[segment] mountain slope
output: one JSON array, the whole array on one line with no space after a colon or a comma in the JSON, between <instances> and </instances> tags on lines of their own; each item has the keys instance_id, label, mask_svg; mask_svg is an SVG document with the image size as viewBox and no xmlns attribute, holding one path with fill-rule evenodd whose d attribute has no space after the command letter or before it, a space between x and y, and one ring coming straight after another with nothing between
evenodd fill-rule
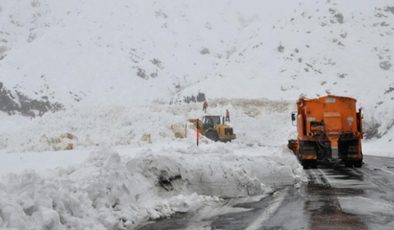
<instances>
[{"instance_id":1,"label":"mountain slope","mask_svg":"<svg viewBox=\"0 0 394 230\"><path fill-rule=\"evenodd\" d=\"M394 27L394 5L386 1L299 1L273 2L252 0L240 2L226 1L212 1L185 2L180 0L167 2L145 1L81 1L74 0L63 2L47 0L19 1L5 0L0 3L0 22L3 26L0 32L0 80L8 90L20 92L32 99L47 98L52 104L57 102L68 108L72 106L101 105L126 105L145 104L158 99L166 103L180 101L186 97L202 92L209 98L267 98L275 100L295 100L301 95L312 97L329 93L356 97L366 112L366 120L378 120L380 134L384 133L393 125L394 105L394 69L392 60Z\"/></svg>"}]
</instances>

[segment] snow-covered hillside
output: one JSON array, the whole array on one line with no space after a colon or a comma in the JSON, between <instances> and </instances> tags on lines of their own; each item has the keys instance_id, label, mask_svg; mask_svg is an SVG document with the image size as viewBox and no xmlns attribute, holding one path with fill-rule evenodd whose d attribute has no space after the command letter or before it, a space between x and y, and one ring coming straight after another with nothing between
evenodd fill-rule
<instances>
[{"instance_id":1,"label":"snow-covered hillside","mask_svg":"<svg viewBox=\"0 0 394 230\"><path fill-rule=\"evenodd\" d=\"M0 5L0 81L5 89L13 92L17 107L19 98L17 91L30 98L50 103L60 103L66 107L92 105L136 105L158 100L168 103L203 92L210 98L259 98L295 100L301 95L312 97L329 93L355 97L365 109L367 120L377 120L380 136L393 126L394 85L392 61L394 25L394 4L389 1L296 1L276 2L251 0L247 1L197 1L193 2L177 1L135 1L123 0L114 2L102 1L65 1L39 0L23 1L3 0ZM54 110L53 105L43 111ZM28 109L42 111L41 107Z\"/></svg>"},{"instance_id":2,"label":"snow-covered hillside","mask_svg":"<svg viewBox=\"0 0 394 230\"><path fill-rule=\"evenodd\" d=\"M288 138L295 136L295 128L289 119L299 96L314 97L329 94L355 97L364 111L365 130L368 140L364 142L364 153L393 156L392 145L394 137L394 2L386 0L319 1L311 0L264 1L260 0L233 1L135 0L66 0L0 0L0 7L0 182L0 228L35 229L133 229L146 221L200 208L207 205L221 206L225 197L266 195L283 185L297 185L303 175L295 158L285 146ZM185 121L202 116L201 103L206 97L209 103L208 114L222 114L228 108L237 139L231 143L214 143L202 137L200 148L195 147L194 129Z\"/></svg>"}]
</instances>

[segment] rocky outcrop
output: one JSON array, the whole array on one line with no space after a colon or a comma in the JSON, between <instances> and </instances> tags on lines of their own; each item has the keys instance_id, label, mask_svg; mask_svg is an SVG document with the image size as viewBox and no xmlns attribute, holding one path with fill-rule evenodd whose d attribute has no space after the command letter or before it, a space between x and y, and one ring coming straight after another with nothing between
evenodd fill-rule
<instances>
[{"instance_id":1,"label":"rocky outcrop","mask_svg":"<svg viewBox=\"0 0 394 230\"><path fill-rule=\"evenodd\" d=\"M19 113L25 116L35 117L36 116L41 116L45 113L50 111L54 112L63 109L63 105L57 102L50 102L47 97L43 96L41 99L34 99L30 98L24 94L16 90L12 91L4 87L4 83L0 82L0 110L10 115L14 114Z\"/></svg>"}]
</instances>

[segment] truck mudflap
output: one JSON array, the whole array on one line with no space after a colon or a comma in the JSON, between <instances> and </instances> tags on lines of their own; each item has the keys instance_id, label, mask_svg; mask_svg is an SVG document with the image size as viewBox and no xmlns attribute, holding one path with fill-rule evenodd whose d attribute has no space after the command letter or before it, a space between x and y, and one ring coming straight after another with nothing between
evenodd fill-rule
<instances>
[{"instance_id":1,"label":"truck mudflap","mask_svg":"<svg viewBox=\"0 0 394 230\"><path fill-rule=\"evenodd\" d=\"M317 168L317 161L318 157L317 152L317 147L315 142L313 141L299 141L298 158L300 162L304 169L313 168Z\"/></svg>"},{"instance_id":2,"label":"truck mudflap","mask_svg":"<svg viewBox=\"0 0 394 230\"><path fill-rule=\"evenodd\" d=\"M357 158L361 159L362 157L361 148L361 144L359 139L353 138L340 138L338 142L339 156L342 159L357 159Z\"/></svg>"},{"instance_id":3,"label":"truck mudflap","mask_svg":"<svg viewBox=\"0 0 394 230\"><path fill-rule=\"evenodd\" d=\"M313 141L299 141L299 149L298 154L299 159L304 160L317 160L317 152L316 143Z\"/></svg>"},{"instance_id":4,"label":"truck mudflap","mask_svg":"<svg viewBox=\"0 0 394 230\"><path fill-rule=\"evenodd\" d=\"M299 149L301 154L312 154L316 155L316 142L314 141L299 141Z\"/></svg>"}]
</instances>

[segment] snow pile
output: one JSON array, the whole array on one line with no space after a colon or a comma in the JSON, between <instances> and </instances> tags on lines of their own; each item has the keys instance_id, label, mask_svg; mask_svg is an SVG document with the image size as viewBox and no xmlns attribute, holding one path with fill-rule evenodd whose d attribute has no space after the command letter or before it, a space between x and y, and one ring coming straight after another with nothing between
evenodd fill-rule
<instances>
[{"instance_id":1,"label":"snow pile","mask_svg":"<svg viewBox=\"0 0 394 230\"><path fill-rule=\"evenodd\" d=\"M342 210L349 213L357 214L361 215L365 215L367 216L372 214L370 213L379 213L384 215L386 213L394 213L394 206L392 203L379 201L374 200L359 196L355 196L357 197L340 197L338 198L341 205Z\"/></svg>"},{"instance_id":2,"label":"snow pile","mask_svg":"<svg viewBox=\"0 0 394 230\"><path fill-rule=\"evenodd\" d=\"M177 212L191 212L207 205L220 206L225 198L265 195L279 187L297 184L303 180L302 169L294 156L285 146L288 136L294 132L283 126L286 122L290 127L289 115L292 108L291 103L260 99L216 99L209 102L208 114L224 115L225 108L231 110L231 124L238 138L230 143L215 143L202 137L200 147L195 147L195 129L186 123L187 119L202 117L201 104L174 104L170 105L157 103L142 107L138 106L126 107L122 106L83 108L76 108L54 113L48 113L41 117L32 119L16 116L4 116L0 123L4 131L0 135L0 141L2 149L0 166L3 177L1 181L0 218L0 226L24 229L34 226L38 228L57 229L67 228L76 229L133 229L146 221L169 216ZM60 144L72 144L73 149L68 151L58 151ZM93 149L100 149L79 165ZM20 173L24 168L37 170ZM70 143L58 141L67 139ZM53 169L49 173L43 169ZM19 174L5 175L11 172ZM110 146L102 151L103 146ZM282 138L278 138L279 132Z\"/></svg>"},{"instance_id":3,"label":"snow pile","mask_svg":"<svg viewBox=\"0 0 394 230\"><path fill-rule=\"evenodd\" d=\"M0 210L2 221L0 226L21 229L28 229L31 225L38 229L130 229L145 220L168 216L178 211L185 212L192 205L202 205L204 201L216 200L216 198L200 196L195 194L177 195L162 198L158 196L157 178L147 178L142 173L141 168L134 168L133 161L123 162L119 155L111 152L103 152L92 157L79 168L72 168L55 171L53 175L42 177L34 173L25 173L21 175L8 176L2 187Z\"/></svg>"},{"instance_id":4,"label":"snow pile","mask_svg":"<svg viewBox=\"0 0 394 230\"><path fill-rule=\"evenodd\" d=\"M270 149L247 148L236 145L231 147L223 144L215 145L200 149L193 146L162 149L158 152L147 149L136 157L122 156L112 150L104 149L91 155L88 160L78 166L53 170L44 176L33 172L25 172L19 175L11 174L3 177L0 186L0 226L9 228L28 229L32 226L39 229L132 229L147 220L169 216L177 212L187 212L200 207L207 203L221 203L220 197L237 197L262 194L279 186L297 183L301 178L301 169L293 156L288 151L286 154ZM277 157L273 160L269 156L273 150Z\"/></svg>"},{"instance_id":5,"label":"snow pile","mask_svg":"<svg viewBox=\"0 0 394 230\"><path fill-rule=\"evenodd\" d=\"M191 104L170 105L155 103L148 106L132 106L128 107L122 106L75 108L55 113L48 113L41 117L33 119L27 119L17 116L10 117L3 115L0 124L3 130L0 134L0 149L8 152L45 151L67 149L89 148L99 146L111 146L128 145L141 146L152 143L161 143L166 144L179 139L183 139L187 135L187 141L193 142L195 134L194 128L186 121L191 118L199 118L203 115L200 104L191 103ZM237 135L237 142L249 144L269 145L282 145L287 143L287 139L296 131L287 128L291 126L289 115L293 107L290 103L263 99L248 100L244 99L219 99L210 101L208 113L215 115L223 115L226 109L230 109L234 131Z\"/></svg>"},{"instance_id":6,"label":"snow pile","mask_svg":"<svg viewBox=\"0 0 394 230\"><path fill-rule=\"evenodd\" d=\"M369 228L374 229L391 229L394 224L393 218L394 208L394 203L390 201L385 200L381 200L374 198L373 199L360 196L355 196L353 197L339 197L338 199L340 203L341 208L344 212L355 215L359 215L369 220L370 216L379 215L379 218L376 220L368 222Z\"/></svg>"},{"instance_id":7,"label":"snow pile","mask_svg":"<svg viewBox=\"0 0 394 230\"><path fill-rule=\"evenodd\" d=\"M67 144L71 144L73 148L90 147L109 145L114 146L118 145L139 144L146 144L159 141L171 141L176 139L176 135L171 132L171 125L182 123L184 133L187 120L187 110L185 115L176 114L167 106L158 105L150 107L124 107L88 108L72 109L56 113L49 113L39 118L31 120L27 119L17 119L6 117L1 123L3 127L11 127L0 134L0 147L12 152L21 151L35 151L56 150L62 147L67 147Z\"/></svg>"}]
</instances>

